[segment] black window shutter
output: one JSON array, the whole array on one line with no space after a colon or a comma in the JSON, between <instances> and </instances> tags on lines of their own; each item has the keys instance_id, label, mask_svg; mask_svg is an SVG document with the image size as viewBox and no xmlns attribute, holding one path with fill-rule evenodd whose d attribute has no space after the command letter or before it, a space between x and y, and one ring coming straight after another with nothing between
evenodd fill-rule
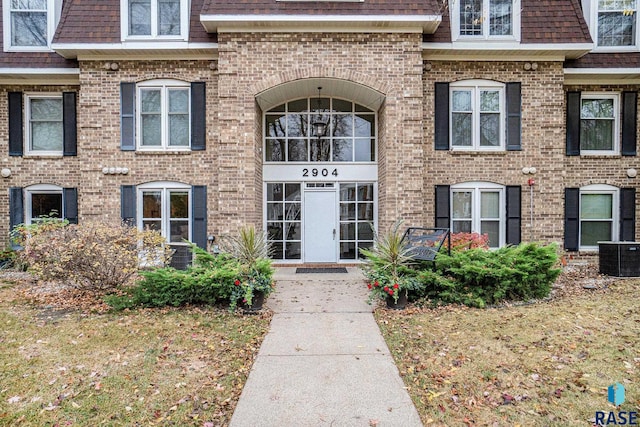
<instances>
[{"instance_id":1,"label":"black window shutter","mask_svg":"<svg viewBox=\"0 0 640 427\"><path fill-rule=\"evenodd\" d=\"M76 98L77 100L76 92L63 92L63 156L77 156L77 128L76 105Z\"/></svg>"},{"instance_id":2,"label":"black window shutter","mask_svg":"<svg viewBox=\"0 0 640 427\"><path fill-rule=\"evenodd\" d=\"M580 107L581 93L577 91L567 92L566 131L566 156L576 156L580 154Z\"/></svg>"},{"instance_id":3,"label":"black window shutter","mask_svg":"<svg viewBox=\"0 0 640 427\"><path fill-rule=\"evenodd\" d=\"M580 193L579 188L565 188L565 214L564 247L565 250L576 251L579 249L579 203Z\"/></svg>"},{"instance_id":4,"label":"black window shutter","mask_svg":"<svg viewBox=\"0 0 640 427\"><path fill-rule=\"evenodd\" d=\"M621 154L625 156L635 156L637 151L636 145L637 129L637 92L623 92L623 97L622 101L623 105L622 112L622 133Z\"/></svg>"},{"instance_id":5,"label":"black window shutter","mask_svg":"<svg viewBox=\"0 0 640 427\"><path fill-rule=\"evenodd\" d=\"M506 186L506 243L510 245L518 245L521 241L521 186Z\"/></svg>"},{"instance_id":6,"label":"black window shutter","mask_svg":"<svg viewBox=\"0 0 640 427\"><path fill-rule=\"evenodd\" d=\"M63 188L63 199L64 207L63 205L64 216L70 224L78 224L78 196L76 188Z\"/></svg>"},{"instance_id":7,"label":"black window shutter","mask_svg":"<svg viewBox=\"0 0 640 427\"><path fill-rule=\"evenodd\" d=\"M124 223L130 226L135 226L137 222L136 207L136 186L130 185L121 185L121 217Z\"/></svg>"},{"instance_id":8,"label":"black window shutter","mask_svg":"<svg viewBox=\"0 0 640 427\"><path fill-rule=\"evenodd\" d=\"M24 213L23 192L23 188L19 187L10 187L9 190L9 206L10 214L9 221L10 229L12 230L18 225L24 222Z\"/></svg>"},{"instance_id":9,"label":"black window shutter","mask_svg":"<svg viewBox=\"0 0 640 427\"><path fill-rule=\"evenodd\" d=\"M195 151L205 150L206 146L206 82L191 82L191 149Z\"/></svg>"},{"instance_id":10,"label":"black window shutter","mask_svg":"<svg viewBox=\"0 0 640 427\"><path fill-rule=\"evenodd\" d=\"M450 186L446 185L437 185L435 188L435 228L451 228L450 219Z\"/></svg>"},{"instance_id":11,"label":"black window shutter","mask_svg":"<svg viewBox=\"0 0 640 427\"><path fill-rule=\"evenodd\" d=\"M517 151L522 149L521 146L521 82L512 82L506 84L506 109L507 115L506 134L507 136L506 149L512 151Z\"/></svg>"},{"instance_id":12,"label":"black window shutter","mask_svg":"<svg viewBox=\"0 0 640 427\"><path fill-rule=\"evenodd\" d=\"M22 92L8 92L9 134L9 156L22 156L24 143L23 140L23 99Z\"/></svg>"},{"instance_id":13,"label":"black window shutter","mask_svg":"<svg viewBox=\"0 0 640 427\"><path fill-rule=\"evenodd\" d=\"M620 191L620 241L635 241L635 221L636 201L635 188L622 188Z\"/></svg>"},{"instance_id":14,"label":"black window shutter","mask_svg":"<svg viewBox=\"0 0 640 427\"><path fill-rule=\"evenodd\" d=\"M207 186L192 186L192 242L202 249L207 249Z\"/></svg>"},{"instance_id":15,"label":"black window shutter","mask_svg":"<svg viewBox=\"0 0 640 427\"><path fill-rule=\"evenodd\" d=\"M435 131L435 150L449 150L449 119L450 115L449 106L449 83L443 82L435 82L435 109L434 113Z\"/></svg>"},{"instance_id":16,"label":"black window shutter","mask_svg":"<svg viewBox=\"0 0 640 427\"><path fill-rule=\"evenodd\" d=\"M24 208L23 189L20 187L11 187L9 190L9 220L10 232L14 232L13 231L16 226L24 222ZM13 233L10 234L10 245L13 250L23 249L17 242Z\"/></svg>"},{"instance_id":17,"label":"black window shutter","mask_svg":"<svg viewBox=\"0 0 640 427\"><path fill-rule=\"evenodd\" d=\"M135 140L135 95L136 87L135 83L121 82L121 150L126 151L134 151L136 147Z\"/></svg>"}]
</instances>

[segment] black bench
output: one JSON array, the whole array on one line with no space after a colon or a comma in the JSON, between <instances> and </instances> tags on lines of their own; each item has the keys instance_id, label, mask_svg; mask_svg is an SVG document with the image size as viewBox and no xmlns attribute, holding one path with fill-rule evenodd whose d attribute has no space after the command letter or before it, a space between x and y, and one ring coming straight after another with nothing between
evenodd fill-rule
<instances>
[{"instance_id":1,"label":"black bench","mask_svg":"<svg viewBox=\"0 0 640 427\"><path fill-rule=\"evenodd\" d=\"M426 261L435 261L435 258L446 240L448 252L450 255L451 245L450 228L434 228L408 227L403 236L403 240L408 241L409 251L409 256L415 260Z\"/></svg>"}]
</instances>

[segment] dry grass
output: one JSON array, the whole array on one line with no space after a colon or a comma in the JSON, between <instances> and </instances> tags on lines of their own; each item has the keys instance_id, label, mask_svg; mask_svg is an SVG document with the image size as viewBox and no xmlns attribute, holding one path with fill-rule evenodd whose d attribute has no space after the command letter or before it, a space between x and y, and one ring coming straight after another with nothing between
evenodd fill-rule
<instances>
[{"instance_id":1,"label":"dry grass","mask_svg":"<svg viewBox=\"0 0 640 427\"><path fill-rule=\"evenodd\" d=\"M144 310L122 314L98 314L66 309L62 311L29 305L19 295L20 283L0 283L0 425L23 426L127 426L142 425L215 426L228 424L261 342L268 328L270 315L241 317L215 308L198 309Z\"/></svg>"},{"instance_id":2,"label":"dry grass","mask_svg":"<svg viewBox=\"0 0 640 427\"><path fill-rule=\"evenodd\" d=\"M418 309L414 308L401 312L378 310L376 316L402 376L425 425L530 426L591 426L596 410L607 411L616 409L607 402L607 387L616 382L625 384L627 398L620 411L640 411L640 281L620 280L596 291L566 292L548 302L483 310L463 308ZM574 287L583 289L577 282Z\"/></svg>"}]
</instances>

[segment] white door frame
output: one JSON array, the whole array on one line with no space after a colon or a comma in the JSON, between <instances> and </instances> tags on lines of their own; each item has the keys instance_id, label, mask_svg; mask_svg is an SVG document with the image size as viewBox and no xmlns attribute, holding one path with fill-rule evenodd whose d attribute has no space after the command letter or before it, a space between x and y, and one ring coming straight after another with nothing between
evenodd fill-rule
<instances>
[{"instance_id":1,"label":"white door frame","mask_svg":"<svg viewBox=\"0 0 640 427\"><path fill-rule=\"evenodd\" d=\"M337 188L303 188L302 203L302 257L304 263L336 263L338 259L338 244L339 240ZM312 203L311 197L323 195L319 203Z\"/></svg>"}]
</instances>

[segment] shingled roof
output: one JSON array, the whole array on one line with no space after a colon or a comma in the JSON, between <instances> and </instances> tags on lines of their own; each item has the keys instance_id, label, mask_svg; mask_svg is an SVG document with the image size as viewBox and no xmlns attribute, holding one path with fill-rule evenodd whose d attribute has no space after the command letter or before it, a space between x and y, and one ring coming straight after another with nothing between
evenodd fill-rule
<instances>
[{"instance_id":1,"label":"shingled roof","mask_svg":"<svg viewBox=\"0 0 640 427\"><path fill-rule=\"evenodd\" d=\"M0 68L23 68L27 67L32 68L78 68L77 60L68 60L53 52L4 52L4 44L0 48ZM3 20L0 18L0 34L3 34ZM2 16L2 2L0 2L0 16Z\"/></svg>"},{"instance_id":2,"label":"shingled roof","mask_svg":"<svg viewBox=\"0 0 640 427\"><path fill-rule=\"evenodd\" d=\"M439 0L367 0L363 2L311 2L297 1L293 2L270 0L229 0L225 1L215 0L206 0L202 10L202 15L268 15L272 14L293 15L305 15L440 15Z\"/></svg>"},{"instance_id":3,"label":"shingled roof","mask_svg":"<svg viewBox=\"0 0 640 427\"><path fill-rule=\"evenodd\" d=\"M521 33L521 43L591 43L592 41L587 24L584 19L579 0L522 0Z\"/></svg>"},{"instance_id":4,"label":"shingled roof","mask_svg":"<svg viewBox=\"0 0 640 427\"><path fill-rule=\"evenodd\" d=\"M120 0L67 0L63 9L60 23L54 38L54 43L121 43ZM204 0L191 0L191 10L189 36L189 42L216 42L216 36L207 33L201 24L199 18Z\"/></svg>"},{"instance_id":5,"label":"shingled roof","mask_svg":"<svg viewBox=\"0 0 640 427\"><path fill-rule=\"evenodd\" d=\"M640 53L636 52L627 52L623 53L590 53L578 59L567 61L565 63L565 68L600 68L604 69L609 68L640 68Z\"/></svg>"},{"instance_id":6,"label":"shingled roof","mask_svg":"<svg viewBox=\"0 0 640 427\"><path fill-rule=\"evenodd\" d=\"M592 41L587 24L584 19L579 0L521 0L521 43L539 44L556 43L591 43ZM424 42L451 42L450 16L448 11L443 17L440 26L434 35L424 35Z\"/></svg>"}]
</instances>

